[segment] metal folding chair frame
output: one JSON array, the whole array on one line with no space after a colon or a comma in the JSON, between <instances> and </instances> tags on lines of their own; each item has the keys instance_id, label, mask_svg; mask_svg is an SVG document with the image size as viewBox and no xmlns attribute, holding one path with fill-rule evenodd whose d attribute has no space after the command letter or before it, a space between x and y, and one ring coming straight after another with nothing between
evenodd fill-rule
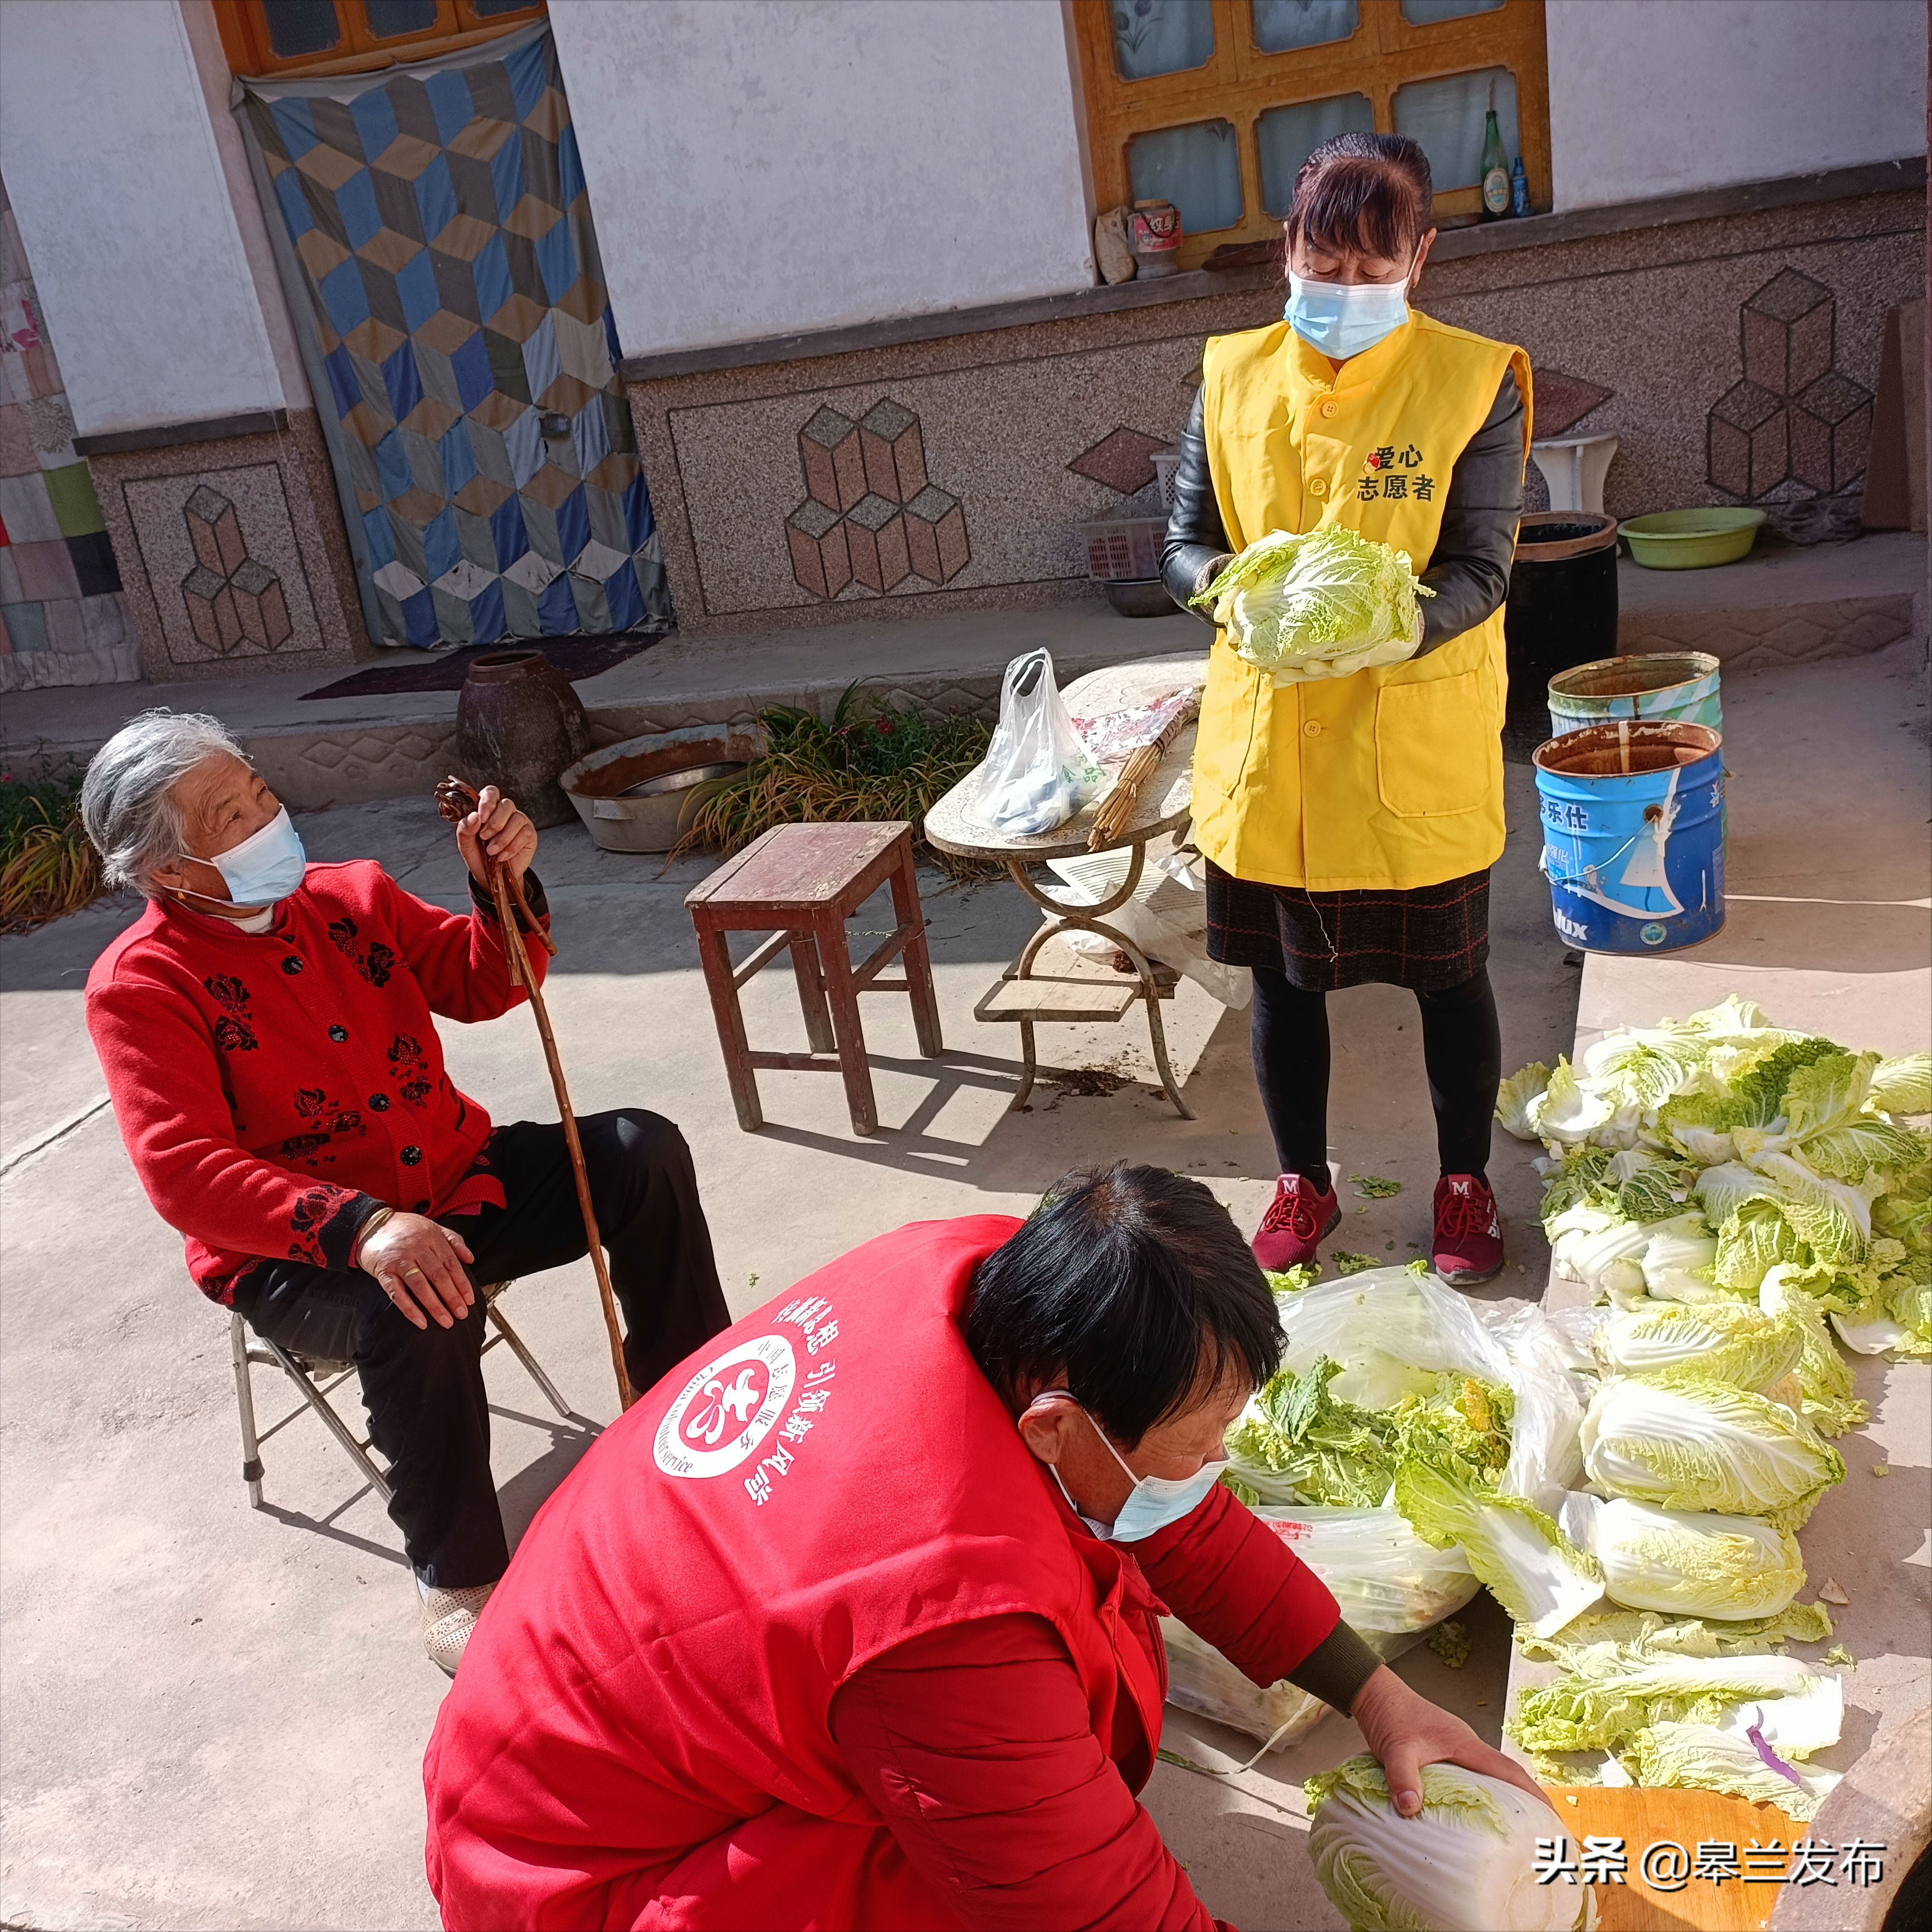
<instances>
[{"instance_id":1,"label":"metal folding chair frame","mask_svg":"<svg viewBox=\"0 0 1932 1932\"><path fill-rule=\"evenodd\" d=\"M392 1495L386 1474L371 1456L369 1438L357 1437L328 1399L331 1392L356 1373L353 1364L314 1360L294 1353L265 1338L250 1336L240 1313L231 1311L230 1333L243 1448L242 1474L253 1508L263 1508L262 1444L304 1413L304 1408L296 1408L265 1430L257 1430L252 1385L252 1365L274 1366L281 1370L386 1504ZM507 1280L486 1285L481 1292L487 1319L496 1328L478 1352L485 1354L500 1341L508 1346L560 1417L568 1420L573 1413L548 1374L500 1310L498 1300L512 1283Z\"/></svg>"}]
</instances>

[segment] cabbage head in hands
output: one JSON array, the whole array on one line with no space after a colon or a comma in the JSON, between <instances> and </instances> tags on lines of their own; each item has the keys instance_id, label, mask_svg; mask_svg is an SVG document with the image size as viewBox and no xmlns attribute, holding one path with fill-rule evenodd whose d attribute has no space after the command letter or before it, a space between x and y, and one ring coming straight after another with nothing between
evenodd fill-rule
<instances>
[{"instance_id":1,"label":"cabbage head in hands","mask_svg":"<svg viewBox=\"0 0 1932 1932\"><path fill-rule=\"evenodd\" d=\"M1364 1754L1308 1780L1310 1859L1324 1893L1354 1932L1588 1932L1595 1922L1590 1888L1537 1881L1537 1841L1562 1832L1552 1808L1507 1783L1444 1762L1422 1770L1423 1811L1408 1819L1396 1813L1381 1765Z\"/></svg>"},{"instance_id":2,"label":"cabbage head in hands","mask_svg":"<svg viewBox=\"0 0 1932 1932\"><path fill-rule=\"evenodd\" d=\"M1196 607L1208 606L1239 656L1273 674L1276 684L1351 674L1361 669L1400 662L1413 654L1421 639L1419 598L1436 594L1418 580L1406 554L1335 524L1300 536L1277 532L1259 538L1234 557L1192 601Z\"/></svg>"}]
</instances>

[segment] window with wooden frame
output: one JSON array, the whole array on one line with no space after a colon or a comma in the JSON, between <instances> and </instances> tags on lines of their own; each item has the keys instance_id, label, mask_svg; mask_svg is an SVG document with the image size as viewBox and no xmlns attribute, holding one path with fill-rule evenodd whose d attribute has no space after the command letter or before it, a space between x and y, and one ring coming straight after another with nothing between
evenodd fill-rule
<instances>
[{"instance_id":1,"label":"window with wooden frame","mask_svg":"<svg viewBox=\"0 0 1932 1932\"><path fill-rule=\"evenodd\" d=\"M1097 205L1102 210L1140 200L1166 199L1180 208L1185 234L1180 266L1196 268L1219 247L1277 237L1299 166L1316 146L1339 133L1358 129L1408 134L1420 142L1432 162L1438 220L1477 214L1486 110L1493 104L1508 157L1522 158L1533 207L1548 207L1550 176L1544 0L1072 0Z\"/></svg>"},{"instance_id":2,"label":"window with wooden frame","mask_svg":"<svg viewBox=\"0 0 1932 1932\"><path fill-rule=\"evenodd\" d=\"M542 16L548 0L214 0L223 41L232 72L253 76L352 72L424 57L484 40Z\"/></svg>"}]
</instances>

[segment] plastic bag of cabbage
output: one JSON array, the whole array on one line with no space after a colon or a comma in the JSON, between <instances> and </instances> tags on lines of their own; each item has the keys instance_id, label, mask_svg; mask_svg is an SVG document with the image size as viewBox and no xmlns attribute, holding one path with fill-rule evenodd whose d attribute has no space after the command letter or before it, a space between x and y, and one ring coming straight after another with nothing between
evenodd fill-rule
<instances>
[{"instance_id":1,"label":"plastic bag of cabbage","mask_svg":"<svg viewBox=\"0 0 1932 1932\"><path fill-rule=\"evenodd\" d=\"M1264 1690L1178 1618L1169 1617L1160 1619L1168 1668L1168 1702L1262 1740L1272 1750L1298 1742L1318 1724L1330 1708L1318 1699L1283 1680Z\"/></svg>"},{"instance_id":2,"label":"plastic bag of cabbage","mask_svg":"<svg viewBox=\"0 0 1932 1932\"><path fill-rule=\"evenodd\" d=\"M1550 1807L1512 1785L1448 1764L1430 1765L1422 1772L1423 1811L1408 1819L1395 1813L1381 1766L1363 1755L1307 1781L1311 1864L1326 1895L1354 1932L1585 1932L1596 1922L1590 1888L1538 1880L1538 1838L1553 1838L1564 1832Z\"/></svg>"},{"instance_id":3,"label":"plastic bag of cabbage","mask_svg":"<svg viewBox=\"0 0 1932 1932\"><path fill-rule=\"evenodd\" d=\"M1303 1504L1310 1564L1336 1588L1348 1620L1390 1638L1418 1634L1459 1607L1486 1583L1517 1619L1537 1630L1554 1630L1599 1598L1602 1583L1592 1561L1563 1538L1548 1514L1581 1471L1577 1436L1582 1405L1559 1336L1538 1309L1506 1310L1470 1302L1410 1268L1371 1270L1278 1298L1288 1337L1281 1371L1258 1392L1227 1437L1232 1485L1268 1518L1285 1517ZM1317 1525L1353 1513L1358 1547L1334 1568L1324 1567ZM1359 1543L1366 1523L1385 1523L1371 1589Z\"/></svg>"},{"instance_id":4,"label":"plastic bag of cabbage","mask_svg":"<svg viewBox=\"0 0 1932 1932\"><path fill-rule=\"evenodd\" d=\"M1683 1301L1754 1297L1776 1267L1827 1310L1850 1347L1932 1354L1932 1140L1915 1120L1932 1110L1932 1058L1922 1053L1887 1059L1772 1025L1760 1007L1735 996L1684 1021L1613 1031L1585 1052L1580 1066L1527 1066L1503 1086L1497 1117L1512 1134L1545 1144L1544 1216L1559 1272L1623 1306L1646 1297Z\"/></svg>"},{"instance_id":5,"label":"plastic bag of cabbage","mask_svg":"<svg viewBox=\"0 0 1932 1932\"><path fill-rule=\"evenodd\" d=\"M1375 1269L1276 1298L1287 1338L1280 1370L1252 1400L1228 1436L1229 1474L1258 1501L1273 1504L1381 1508L1390 1501L1396 1470L1405 1460L1418 1459L1490 1489L1554 1508L1574 1482L1582 1402L1561 1340L1540 1310L1473 1304L1412 1267Z\"/></svg>"}]
</instances>

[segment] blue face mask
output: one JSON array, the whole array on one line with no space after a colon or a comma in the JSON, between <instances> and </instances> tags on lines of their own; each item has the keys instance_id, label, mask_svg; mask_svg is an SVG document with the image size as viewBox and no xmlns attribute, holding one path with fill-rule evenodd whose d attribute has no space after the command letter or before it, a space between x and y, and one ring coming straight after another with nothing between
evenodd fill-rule
<instances>
[{"instance_id":1,"label":"blue face mask","mask_svg":"<svg viewBox=\"0 0 1932 1932\"><path fill-rule=\"evenodd\" d=\"M1402 326L1408 318L1407 280L1389 284L1335 284L1305 280L1290 274L1290 298L1283 310L1284 317L1298 334L1321 352L1337 361L1347 359L1369 350Z\"/></svg>"},{"instance_id":2,"label":"blue face mask","mask_svg":"<svg viewBox=\"0 0 1932 1932\"><path fill-rule=\"evenodd\" d=\"M1111 1526L1102 1526L1082 1515L1082 1519L1100 1539L1126 1543L1139 1540L1188 1516L1204 1501L1226 1468L1225 1460L1209 1461L1191 1478L1175 1480L1136 1475L1084 1406L1082 1412L1109 1452L1135 1486ZM1076 1514L1081 1514L1055 1468L1054 1476ZM1064 1395L1073 1400L1070 1390L1042 1390L1042 1395Z\"/></svg>"},{"instance_id":3,"label":"blue face mask","mask_svg":"<svg viewBox=\"0 0 1932 1932\"><path fill-rule=\"evenodd\" d=\"M289 896L303 883L307 860L304 846L285 807L274 820L235 847L205 862L220 872L235 905L259 907L270 905Z\"/></svg>"}]
</instances>

